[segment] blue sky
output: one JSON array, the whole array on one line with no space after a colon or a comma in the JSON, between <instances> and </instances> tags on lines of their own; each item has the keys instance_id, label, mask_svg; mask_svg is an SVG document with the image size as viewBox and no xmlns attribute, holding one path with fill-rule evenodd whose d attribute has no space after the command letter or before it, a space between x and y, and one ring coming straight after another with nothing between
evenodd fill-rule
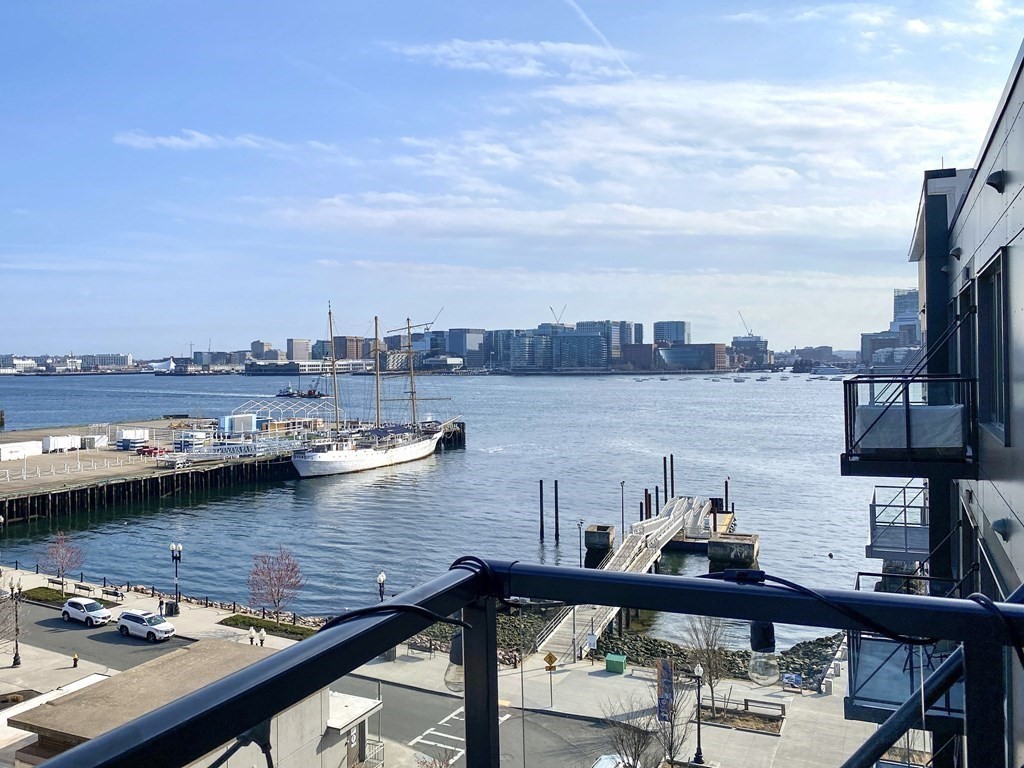
<instances>
[{"instance_id":1,"label":"blue sky","mask_svg":"<svg viewBox=\"0 0 1024 768\"><path fill-rule=\"evenodd\" d=\"M1024 10L1002 1L826 4L591 0L503 3L406 1L367 3L175 2L6 3L0 11L0 303L0 353L123 351L150 358L199 348L240 349L258 337L283 348L286 337L323 337L327 301L335 303L338 332L367 333L378 313L387 327L431 319L444 307L437 327L532 327L567 305L564 319L691 320L694 341L725 341L742 330L736 310L777 349L810 343L856 348L861 331L879 330L888 321L893 288L914 285L916 272L905 261L924 169L972 165L1024 33Z\"/></svg>"}]
</instances>

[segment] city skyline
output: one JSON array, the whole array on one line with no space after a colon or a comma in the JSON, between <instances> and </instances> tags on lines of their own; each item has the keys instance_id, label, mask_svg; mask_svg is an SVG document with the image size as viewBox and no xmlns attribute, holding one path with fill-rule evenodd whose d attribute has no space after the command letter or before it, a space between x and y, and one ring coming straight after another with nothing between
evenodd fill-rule
<instances>
[{"instance_id":1,"label":"city skyline","mask_svg":"<svg viewBox=\"0 0 1024 768\"><path fill-rule=\"evenodd\" d=\"M5 345L31 350L125 349L147 357L243 339L309 336L330 299L345 333L359 333L376 312L395 328L408 316L426 322L444 305L446 327L512 328L544 322L550 305L578 318L631 317L630 307L644 306L643 323L678 318L694 323L694 341L723 341L743 333L737 311L777 349L823 343L855 350L860 332L888 323L891 289L913 284L916 270L903 259L925 169L971 165L1024 29L1022 10L998 0L894 4L680 3L658 0L639 7L600 0L487 7L464 1L432 6L407 1L387 6L296 8L283 26L274 6L242 3L176 5L172 16L155 5L16 4L6 8L0 61L19 76L7 88L9 118L0 128L7 155L0 190L0 271L5 277Z\"/></svg>"}]
</instances>

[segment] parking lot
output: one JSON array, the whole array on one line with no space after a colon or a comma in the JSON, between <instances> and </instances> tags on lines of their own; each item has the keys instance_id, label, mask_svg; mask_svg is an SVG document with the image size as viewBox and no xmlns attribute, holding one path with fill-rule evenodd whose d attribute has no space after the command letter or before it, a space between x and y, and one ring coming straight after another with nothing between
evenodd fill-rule
<instances>
[{"instance_id":1,"label":"parking lot","mask_svg":"<svg viewBox=\"0 0 1024 768\"><path fill-rule=\"evenodd\" d=\"M189 641L176 637L164 642L150 643L143 639L134 637L124 638L117 632L116 621L122 609L116 606L110 609L113 617L109 623L99 627L89 628L75 621L64 622L59 608L23 602L20 609L20 642L71 657L75 652L82 659L121 671L125 670L186 645Z\"/></svg>"}]
</instances>

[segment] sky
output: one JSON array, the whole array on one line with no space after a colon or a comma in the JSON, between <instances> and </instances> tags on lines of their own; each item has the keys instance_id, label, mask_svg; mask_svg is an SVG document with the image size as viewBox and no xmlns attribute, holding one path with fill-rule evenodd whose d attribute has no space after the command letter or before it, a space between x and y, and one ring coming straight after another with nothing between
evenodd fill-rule
<instances>
[{"instance_id":1,"label":"sky","mask_svg":"<svg viewBox=\"0 0 1024 768\"><path fill-rule=\"evenodd\" d=\"M996 0L881 3L828 3L583 0L312 2L5 2L0 18L0 354L127 352L143 358L187 354L188 348L234 351L260 338L284 349L286 337L324 338L328 302L332 302L337 334L372 335L372 317L380 314L385 329L437 319L435 327L530 328L561 314L563 321L620 319L644 322L688 319L694 342L725 342L745 332L738 314L775 349L821 344L858 349L860 333L886 328L894 289L917 283L907 255L925 169L973 166L1024 34L1024 8Z\"/></svg>"}]
</instances>

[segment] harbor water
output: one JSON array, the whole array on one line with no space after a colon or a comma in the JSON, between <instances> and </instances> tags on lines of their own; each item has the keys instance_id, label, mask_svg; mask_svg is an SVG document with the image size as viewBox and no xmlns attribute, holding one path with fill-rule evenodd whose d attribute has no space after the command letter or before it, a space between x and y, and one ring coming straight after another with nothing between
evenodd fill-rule
<instances>
[{"instance_id":1,"label":"harbor water","mask_svg":"<svg viewBox=\"0 0 1024 768\"><path fill-rule=\"evenodd\" d=\"M182 542L181 584L184 594L245 602L253 554L283 545L294 552L308 581L292 607L301 614L332 614L377 600L377 574L385 571L387 593L396 593L442 572L456 557L471 554L571 566L579 564L579 521L621 526L620 480L625 480L625 524L637 521L644 489L663 485L662 456L674 454L676 495L721 496L728 475L740 531L761 535L760 566L769 572L814 587L851 588L857 570L878 570L880 563L863 557L873 479L840 477L839 460L843 442L843 404L841 383L774 376L764 382L713 381L699 376L646 377L431 377L423 386L452 398L450 402L424 402L421 415L462 415L468 429L468 447L411 464L354 475L292 481L201 495L185 503L168 499L61 522L85 552L85 578L138 582L172 592L174 572L167 545ZM141 420L174 413L211 417L223 416L252 398L270 397L289 381L272 377L111 375L67 377L0 377L0 407L7 412L7 429ZM40 562L58 524L46 520L6 528L0 540L0 562ZM661 572L691 575L708 571L705 557L666 553ZM679 641L685 620L666 613L655 620L652 635ZM369 377L344 377L349 400L362 408L371 400ZM823 634L822 630L778 627L781 645ZM545 479L546 540L538 537L538 482ZM553 480L559 480L560 543L554 543Z\"/></svg>"}]
</instances>

